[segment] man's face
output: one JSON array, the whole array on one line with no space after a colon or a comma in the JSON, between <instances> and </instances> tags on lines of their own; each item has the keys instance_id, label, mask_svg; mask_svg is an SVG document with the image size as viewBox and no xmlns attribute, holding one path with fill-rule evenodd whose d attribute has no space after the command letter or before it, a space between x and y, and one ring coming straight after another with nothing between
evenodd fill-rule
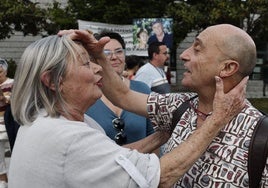
<instances>
[{"instance_id":1,"label":"man's face","mask_svg":"<svg viewBox=\"0 0 268 188\"><path fill-rule=\"evenodd\" d=\"M219 38L213 29L207 29L200 33L200 34L195 40L193 44L180 55L180 58L184 61L184 65L186 69L186 71L183 75L182 85L194 91L198 91L203 88L215 87L215 75L219 75L219 68L220 64L219 60L222 54L218 47L217 42Z\"/></svg>"},{"instance_id":2,"label":"man's face","mask_svg":"<svg viewBox=\"0 0 268 188\"><path fill-rule=\"evenodd\" d=\"M157 35L161 35L163 32L163 27L161 23L156 23L152 26L153 32Z\"/></svg>"},{"instance_id":3,"label":"man's face","mask_svg":"<svg viewBox=\"0 0 268 188\"><path fill-rule=\"evenodd\" d=\"M169 54L168 49L166 45L161 45L163 46L159 46L159 52L160 53L156 54L156 56L159 66L164 66L165 62L167 62L169 58Z\"/></svg>"}]
</instances>

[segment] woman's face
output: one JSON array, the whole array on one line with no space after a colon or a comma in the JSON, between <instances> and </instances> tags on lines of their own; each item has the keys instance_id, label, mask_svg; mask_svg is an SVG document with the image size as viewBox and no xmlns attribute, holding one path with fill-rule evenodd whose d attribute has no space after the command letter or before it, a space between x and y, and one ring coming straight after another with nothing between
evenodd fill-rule
<instances>
[{"instance_id":1,"label":"woman's face","mask_svg":"<svg viewBox=\"0 0 268 188\"><path fill-rule=\"evenodd\" d=\"M102 77L99 73L102 71L102 67L94 63L90 58L88 54L84 48L78 45L82 52L80 55L77 55L77 61L69 64L67 68L67 72L61 83L61 91L64 98L71 107L72 108L79 110L84 112L102 96L101 85L102 87L101 81Z\"/></svg>"},{"instance_id":2,"label":"woman's face","mask_svg":"<svg viewBox=\"0 0 268 188\"><path fill-rule=\"evenodd\" d=\"M116 40L115 39L111 39L104 47L104 51L110 53L106 53L106 57L108 62L110 62L113 68L117 73L118 75L122 75L123 72L125 68L125 54L124 49L123 49L121 44Z\"/></svg>"},{"instance_id":3,"label":"woman's face","mask_svg":"<svg viewBox=\"0 0 268 188\"><path fill-rule=\"evenodd\" d=\"M148 39L148 35L147 32L141 32L139 36L140 38L140 42L144 44L147 44Z\"/></svg>"}]
</instances>

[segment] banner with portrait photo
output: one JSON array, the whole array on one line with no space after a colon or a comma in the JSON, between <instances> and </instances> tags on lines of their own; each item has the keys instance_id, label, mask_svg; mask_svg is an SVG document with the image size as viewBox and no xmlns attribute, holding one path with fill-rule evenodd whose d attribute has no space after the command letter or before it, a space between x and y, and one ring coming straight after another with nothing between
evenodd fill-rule
<instances>
[{"instance_id":1,"label":"banner with portrait photo","mask_svg":"<svg viewBox=\"0 0 268 188\"><path fill-rule=\"evenodd\" d=\"M173 33L172 29L173 25L173 19L171 18L140 18L138 19L133 19L133 43L134 47L136 50L143 49L147 50L149 42L150 43L156 41L161 41L165 43L169 49L170 50L172 50L173 44Z\"/></svg>"},{"instance_id":2,"label":"banner with portrait photo","mask_svg":"<svg viewBox=\"0 0 268 188\"><path fill-rule=\"evenodd\" d=\"M104 30L115 32L119 33L123 38L126 44L126 55L133 55L144 56L148 56L147 50L137 50L133 44L133 25L125 25L109 24L105 23L95 22L88 21L78 20L78 28L84 30L84 29L88 29L90 30L94 33L99 33Z\"/></svg>"}]
</instances>

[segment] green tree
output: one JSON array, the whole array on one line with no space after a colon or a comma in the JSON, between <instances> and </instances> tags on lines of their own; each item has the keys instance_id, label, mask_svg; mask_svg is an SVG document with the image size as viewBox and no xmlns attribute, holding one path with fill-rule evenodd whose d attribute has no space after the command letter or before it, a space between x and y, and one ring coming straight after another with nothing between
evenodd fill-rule
<instances>
[{"instance_id":1,"label":"green tree","mask_svg":"<svg viewBox=\"0 0 268 188\"><path fill-rule=\"evenodd\" d=\"M69 0L67 8L71 11L72 14L76 16L77 19L92 21L102 22L116 24L132 24L132 18L142 18L161 17L165 16L165 9L168 4L174 0L167 0L163 1L157 0L114 0L97 0L99 1L93 0Z\"/></svg>"},{"instance_id":2,"label":"green tree","mask_svg":"<svg viewBox=\"0 0 268 188\"><path fill-rule=\"evenodd\" d=\"M267 8L268 4L268 0L205 0L201 1L195 0L190 0L186 1L175 1L171 3L167 6L166 12L169 16L174 18L174 24L175 38L177 43L181 41L185 37L187 33L193 30L200 31L210 25L218 24L223 23L229 23L237 26L244 29L252 36L255 41L263 40L267 41L268 37L267 30L268 32L268 21L266 18L268 14L268 10Z\"/></svg>"},{"instance_id":3,"label":"green tree","mask_svg":"<svg viewBox=\"0 0 268 188\"><path fill-rule=\"evenodd\" d=\"M63 8L61 8L60 3L56 2L54 2L51 6L47 7L46 12L47 10L47 21L45 24L45 28L44 28L48 35L57 33L60 29L66 29L77 28L76 13L72 12L69 7Z\"/></svg>"},{"instance_id":4,"label":"green tree","mask_svg":"<svg viewBox=\"0 0 268 188\"><path fill-rule=\"evenodd\" d=\"M25 35L30 34L36 35L41 31L42 31L45 26L46 20L46 12L45 10L38 7L36 3L33 3L27 0L0 0L0 39L3 39L9 37L15 31L22 31Z\"/></svg>"}]
</instances>

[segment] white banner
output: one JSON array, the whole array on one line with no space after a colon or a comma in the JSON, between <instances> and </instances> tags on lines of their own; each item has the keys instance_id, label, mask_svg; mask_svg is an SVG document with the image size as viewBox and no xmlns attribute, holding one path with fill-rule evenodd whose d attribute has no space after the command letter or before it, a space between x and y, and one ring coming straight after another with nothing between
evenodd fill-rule
<instances>
[{"instance_id":1,"label":"white banner","mask_svg":"<svg viewBox=\"0 0 268 188\"><path fill-rule=\"evenodd\" d=\"M133 44L133 25L123 25L109 24L97 22L93 22L89 21L78 20L78 28L82 30L87 29L91 30L94 33L99 33L103 30L106 30L119 33L123 38L126 44L126 55L133 55L144 56L148 56L147 49L137 49Z\"/></svg>"}]
</instances>

